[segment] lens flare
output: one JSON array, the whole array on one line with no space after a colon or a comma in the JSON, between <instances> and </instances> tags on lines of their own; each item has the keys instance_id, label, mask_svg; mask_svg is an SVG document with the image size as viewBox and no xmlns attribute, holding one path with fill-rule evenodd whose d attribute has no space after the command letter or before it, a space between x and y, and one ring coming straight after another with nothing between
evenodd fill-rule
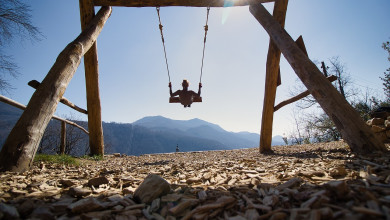
<instances>
[{"instance_id":1,"label":"lens flare","mask_svg":"<svg viewBox=\"0 0 390 220\"><path fill-rule=\"evenodd\" d=\"M234 6L234 1L236 0L225 0L224 3L224 7L222 17L222 24L224 24L227 20L231 10L231 7Z\"/></svg>"}]
</instances>

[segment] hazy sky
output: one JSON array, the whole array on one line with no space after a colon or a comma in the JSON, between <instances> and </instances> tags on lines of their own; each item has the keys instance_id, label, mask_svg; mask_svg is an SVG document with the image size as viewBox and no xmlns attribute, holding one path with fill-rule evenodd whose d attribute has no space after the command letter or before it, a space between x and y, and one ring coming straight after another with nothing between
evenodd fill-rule
<instances>
[{"instance_id":1,"label":"hazy sky","mask_svg":"<svg viewBox=\"0 0 390 220\"><path fill-rule=\"evenodd\" d=\"M266 54L268 50L269 38L265 31L245 6L232 8L211 8L202 82L203 103L194 103L191 108L184 108L179 104L169 104L168 79L159 29L156 8L126 8L114 7L111 15L98 39L99 78L103 121L112 122L131 123L146 116L160 115L174 119L183 120L197 118L218 124L228 131L247 131L259 133L260 129L264 90ZM368 87L374 95L379 96L382 92L382 83L379 78L390 65L385 51L381 48L381 44L390 39L390 0L365 1L361 0L289 0L285 30L295 39L302 34L310 59L327 62L331 57L338 56L347 67L356 87L365 91ZM9 81L15 89L9 94L3 94L26 105L34 90L26 84L32 79L42 81L57 57L67 44L75 39L81 31L78 0L41 0L31 2L33 24L39 27L45 38L32 44L28 39L21 41L17 40L6 48L6 52L13 56L20 67L21 76ZM163 25L172 84L174 90L180 89L182 80L187 78L190 82L190 89L196 90L199 81L205 22L206 18L206 8L166 7L160 10ZM86 108L84 69L82 61L64 96L77 105ZM289 98L289 91L297 82L296 75L282 55L281 64L282 86L278 87L276 103ZM274 117L274 135L292 132L292 105L277 111ZM60 104L55 114L62 116L72 114L77 119L86 120L86 117ZM272 12L273 3L265 3L266 7Z\"/></svg>"}]
</instances>

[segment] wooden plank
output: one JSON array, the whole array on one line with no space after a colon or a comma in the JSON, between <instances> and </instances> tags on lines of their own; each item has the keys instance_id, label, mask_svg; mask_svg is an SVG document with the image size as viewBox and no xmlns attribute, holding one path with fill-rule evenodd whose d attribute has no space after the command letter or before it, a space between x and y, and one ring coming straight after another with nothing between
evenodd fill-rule
<instances>
[{"instance_id":1,"label":"wooden plank","mask_svg":"<svg viewBox=\"0 0 390 220\"><path fill-rule=\"evenodd\" d=\"M266 68L265 91L264 96L262 118L260 136L260 141L259 152L264 153L271 152L272 132L273 120L274 108L276 93L277 83L278 79L279 67L281 53L275 43L270 38L269 48L267 57ZM274 7L273 16L276 21L283 27L285 22L288 0L276 0Z\"/></svg>"},{"instance_id":2,"label":"wooden plank","mask_svg":"<svg viewBox=\"0 0 390 220\"><path fill-rule=\"evenodd\" d=\"M63 97L60 100L60 102L77 111L81 113L88 114L87 110L83 109L84 108L79 107L68 100L67 98ZM28 82L28 85L35 89L37 89L41 83L36 80L32 80Z\"/></svg>"},{"instance_id":3,"label":"wooden plank","mask_svg":"<svg viewBox=\"0 0 390 220\"><path fill-rule=\"evenodd\" d=\"M263 5L259 4L249 6L250 11L267 32L281 51L296 73L306 87L335 124L337 128L340 132L343 138L348 144L352 151L360 154L372 152L376 150L383 151L387 151L385 145L378 140L375 135L355 110L326 78L312 61L306 56L280 24L270 15Z\"/></svg>"},{"instance_id":4,"label":"wooden plank","mask_svg":"<svg viewBox=\"0 0 390 220\"><path fill-rule=\"evenodd\" d=\"M111 7L102 7L96 17L84 31L60 53L52 67L37 90L33 94L26 108L10 133L4 144L0 154L0 171L7 171L22 172L30 168L37 150L43 134L56 109L58 104L75 72L81 61L82 56L88 51L96 40L111 12Z\"/></svg>"},{"instance_id":5,"label":"wooden plank","mask_svg":"<svg viewBox=\"0 0 390 220\"><path fill-rule=\"evenodd\" d=\"M275 112L281 108L287 105L297 101L311 94L310 93L308 90L305 91L291 98L281 102L273 108ZM326 78L331 82L337 80L337 77L333 75L330 76Z\"/></svg>"},{"instance_id":6,"label":"wooden plank","mask_svg":"<svg viewBox=\"0 0 390 220\"><path fill-rule=\"evenodd\" d=\"M1 101L17 108L24 110L26 109L26 106L13 100L1 95L0 96L0 101ZM67 120L55 115L53 115L52 118L53 119L61 121L76 127L80 129L85 133L88 135L89 135L89 133L86 129L75 123L71 121Z\"/></svg>"},{"instance_id":7,"label":"wooden plank","mask_svg":"<svg viewBox=\"0 0 390 220\"><path fill-rule=\"evenodd\" d=\"M87 102L88 120L88 128L90 133L89 140L90 151L91 155L104 155L104 147L103 132L101 114L101 106L99 88L99 76L98 65L97 46L95 42L90 49L84 56L85 77L86 85ZM94 8L92 0L79 0L80 7L80 11L81 27L83 31L91 21L95 15Z\"/></svg>"},{"instance_id":8,"label":"wooden plank","mask_svg":"<svg viewBox=\"0 0 390 220\"><path fill-rule=\"evenodd\" d=\"M66 124L65 122L61 122L61 139L60 150L60 154L63 155L65 154L66 140Z\"/></svg>"},{"instance_id":9,"label":"wooden plank","mask_svg":"<svg viewBox=\"0 0 390 220\"><path fill-rule=\"evenodd\" d=\"M253 4L265 3L269 2L273 2L276 0L225 0L168 0L136 0L138 1L130 0L94 0L93 2L95 6L112 6L135 7L155 7L176 6L199 7L226 7L241 6L245 6Z\"/></svg>"}]
</instances>

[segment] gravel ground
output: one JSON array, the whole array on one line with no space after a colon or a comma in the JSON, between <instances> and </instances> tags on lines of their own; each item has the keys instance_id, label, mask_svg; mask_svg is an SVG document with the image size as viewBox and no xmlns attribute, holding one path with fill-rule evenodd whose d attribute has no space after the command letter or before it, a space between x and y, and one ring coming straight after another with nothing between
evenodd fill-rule
<instances>
[{"instance_id":1,"label":"gravel ground","mask_svg":"<svg viewBox=\"0 0 390 220\"><path fill-rule=\"evenodd\" d=\"M385 219L390 219L390 153L375 153L363 156L354 155L343 141L326 143L295 146L281 146L273 147L274 153L266 155L260 154L256 148L224 151L185 152L136 156L108 155L101 161L85 161L79 166L67 166L59 164L36 163L30 171L23 173L0 173L0 219L232 219Z\"/></svg>"}]
</instances>

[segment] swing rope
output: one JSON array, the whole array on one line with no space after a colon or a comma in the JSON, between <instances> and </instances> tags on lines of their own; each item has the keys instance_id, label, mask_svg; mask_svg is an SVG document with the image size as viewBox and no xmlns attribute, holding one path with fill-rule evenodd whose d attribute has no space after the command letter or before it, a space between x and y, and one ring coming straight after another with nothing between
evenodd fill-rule
<instances>
[{"instance_id":1,"label":"swing rope","mask_svg":"<svg viewBox=\"0 0 390 220\"><path fill-rule=\"evenodd\" d=\"M160 7L156 7L157 12L159 21L159 27L162 41L163 45L164 53L166 64L167 71L169 80L169 83L171 83L170 76L169 68L168 63L166 50L164 37L163 34L163 25L161 24L160 11ZM206 25L204 27L205 33L204 38L204 42L202 59L201 66L200 83L201 83L203 73L204 59L205 49L207 36L208 28L208 20L209 16L210 6L208 6L207 9Z\"/></svg>"},{"instance_id":2,"label":"swing rope","mask_svg":"<svg viewBox=\"0 0 390 220\"><path fill-rule=\"evenodd\" d=\"M161 24L160 13L160 7L156 7L157 12L159 21L159 27L162 41L163 45L165 58L167 71L169 80L169 83L171 83L169 69L168 64L166 51L164 38L163 33L163 25Z\"/></svg>"},{"instance_id":3,"label":"swing rope","mask_svg":"<svg viewBox=\"0 0 390 220\"><path fill-rule=\"evenodd\" d=\"M201 67L200 82L201 83L203 73L204 59L205 49L207 36L208 26L208 20L209 16L210 6L208 6L207 9L206 25L204 27L205 32L204 39L203 53L202 58Z\"/></svg>"}]
</instances>

